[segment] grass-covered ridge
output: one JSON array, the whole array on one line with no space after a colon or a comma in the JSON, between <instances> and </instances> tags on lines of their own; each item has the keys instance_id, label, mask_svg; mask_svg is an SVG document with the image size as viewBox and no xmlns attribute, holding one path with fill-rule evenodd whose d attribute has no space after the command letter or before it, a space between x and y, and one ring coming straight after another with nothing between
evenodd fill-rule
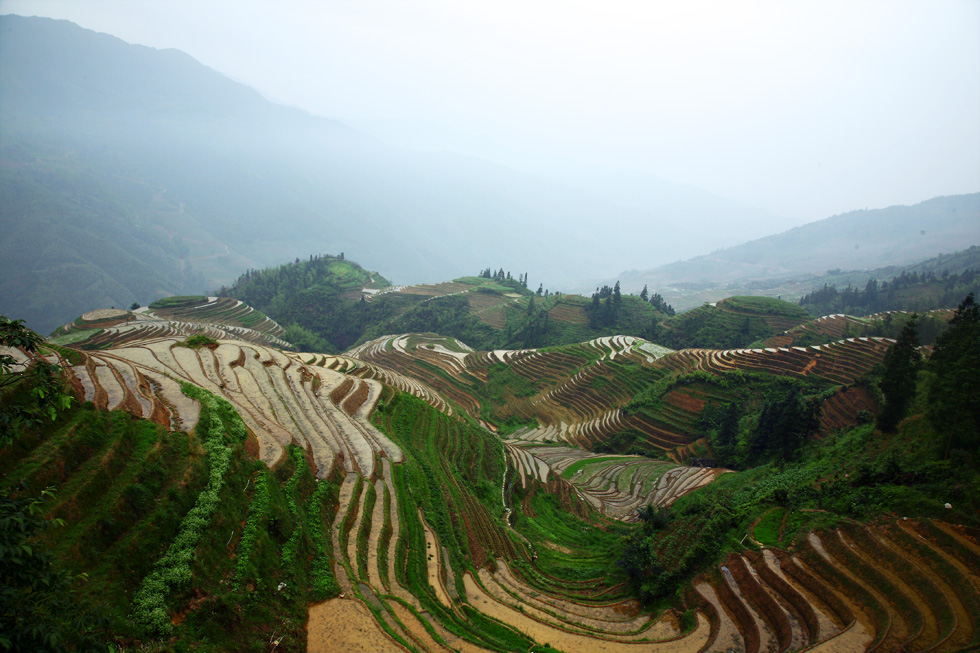
<instances>
[{"instance_id":1,"label":"grass-covered ridge","mask_svg":"<svg viewBox=\"0 0 980 653\"><path fill-rule=\"evenodd\" d=\"M655 341L676 349L694 347L723 349L738 348L766 338L807 321L811 318L804 309L791 303L768 297L736 296L679 314L664 321L655 337Z\"/></svg>"}]
</instances>

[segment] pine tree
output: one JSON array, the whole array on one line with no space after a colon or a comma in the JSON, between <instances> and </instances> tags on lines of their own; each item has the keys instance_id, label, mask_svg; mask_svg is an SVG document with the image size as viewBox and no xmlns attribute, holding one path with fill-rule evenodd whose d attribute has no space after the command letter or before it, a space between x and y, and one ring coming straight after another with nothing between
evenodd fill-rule
<instances>
[{"instance_id":1,"label":"pine tree","mask_svg":"<svg viewBox=\"0 0 980 653\"><path fill-rule=\"evenodd\" d=\"M642 301L647 302L649 298L648 289L646 284L645 284L642 290L639 295L639 296Z\"/></svg>"},{"instance_id":2,"label":"pine tree","mask_svg":"<svg viewBox=\"0 0 980 653\"><path fill-rule=\"evenodd\" d=\"M929 364L930 369L935 373L929 391L929 408L926 415L938 432L945 437L944 448L946 458L952 449L961 449L975 454L980 453L980 371L980 308L971 292L959 306L947 330L938 337Z\"/></svg>"},{"instance_id":3,"label":"pine tree","mask_svg":"<svg viewBox=\"0 0 980 653\"><path fill-rule=\"evenodd\" d=\"M589 312L588 310L590 327L593 328L598 328L600 321L600 316L601 306L599 294L597 288L595 293L592 296L592 302Z\"/></svg>"},{"instance_id":4,"label":"pine tree","mask_svg":"<svg viewBox=\"0 0 980 653\"><path fill-rule=\"evenodd\" d=\"M918 315L913 313L903 328L899 338L886 355L884 363L885 369L879 384L885 398L885 403L879 412L877 424L882 431L893 432L899 423L905 416L915 396L916 388L916 379L921 360L919 352Z\"/></svg>"}]
</instances>

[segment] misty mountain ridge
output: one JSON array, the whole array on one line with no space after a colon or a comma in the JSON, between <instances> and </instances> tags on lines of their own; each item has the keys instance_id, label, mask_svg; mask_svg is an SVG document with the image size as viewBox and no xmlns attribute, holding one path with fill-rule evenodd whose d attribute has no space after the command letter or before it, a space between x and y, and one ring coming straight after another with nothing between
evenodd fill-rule
<instances>
[{"instance_id":1,"label":"misty mountain ridge","mask_svg":"<svg viewBox=\"0 0 980 653\"><path fill-rule=\"evenodd\" d=\"M270 266L321 251L343 252L399 283L443 281L468 273L484 260L514 270L528 269L553 288L570 288L585 275L610 279L619 269L666 263L754 235L747 223L775 224L780 220L700 191L637 174L568 169L548 178L450 152L416 152L392 147L340 123L266 101L257 91L230 80L179 51L138 46L61 21L8 15L0 18L0 189L5 208L0 223L6 235L0 246L0 270L9 281L0 292L0 309L45 332L94 306L125 306L172 294L200 293L232 282L243 270Z\"/></svg>"},{"instance_id":2,"label":"misty mountain ridge","mask_svg":"<svg viewBox=\"0 0 980 653\"><path fill-rule=\"evenodd\" d=\"M852 211L814 222L774 235L715 251L709 254L651 269L625 271L619 277L625 289L632 292L644 285L658 289L676 308L684 309L735 294L782 295L786 298L798 298L829 276L831 283L847 283L836 278L841 270L853 271L909 265L936 256L980 244L980 193L930 199L913 206L894 206L883 209ZM870 276L862 273L859 277L865 280Z\"/></svg>"}]
</instances>

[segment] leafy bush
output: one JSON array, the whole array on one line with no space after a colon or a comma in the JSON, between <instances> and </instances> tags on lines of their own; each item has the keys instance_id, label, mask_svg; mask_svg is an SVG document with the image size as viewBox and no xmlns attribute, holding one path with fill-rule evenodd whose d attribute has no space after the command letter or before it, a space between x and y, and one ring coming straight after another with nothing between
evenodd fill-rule
<instances>
[{"instance_id":1,"label":"leafy bush","mask_svg":"<svg viewBox=\"0 0 980 653\"><path fill-rule=\"evenodd\" d=\"M199 295L191 296L174 296L162 298L153 302L149 306L150 309L161 309L182 307L195 306L199 304L207 302L208 297Z\"/></svg>"},{"instance_id":2,"label":"leafy bush","mask_svg":"<svg viewBox=\"0 0 980 653\"><path fill-rule=\"evenodd\" d=\"M207 347L211 348L216 347L219 345L218 341L204 334L196 334L187 338L183 341L176 344L179 346L195 349L199 349L202 347Z\"/></svg>"}]
</instances>

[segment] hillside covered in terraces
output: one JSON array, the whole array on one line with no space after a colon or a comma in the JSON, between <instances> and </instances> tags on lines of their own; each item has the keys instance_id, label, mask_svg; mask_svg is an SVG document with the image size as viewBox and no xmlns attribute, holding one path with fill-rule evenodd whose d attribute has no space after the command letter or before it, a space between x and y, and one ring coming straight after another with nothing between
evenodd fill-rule
<instances>
[{"instance_id":1,"label":"hillside covered in terraces","mask_svg":"<svg viewBox=\"0 0 980 653\"><path fill-rule=\"evenodd\" d=\"M336 355L286 348L284 328L238 299L192 296L162 301L142 310L89 312L46 341L15 339L17 324L5 321L4 405L31 411L33 371L57 364L72 406L34 422L12 417L1 453L5 510L32 515L36 528L23 534L74 606L62 615L25 602L5 615L36 620L69 644L173 649L330 650L358 643L374 650L620 651L795 650L819 644L843 651L870 647L955 650L980 643L980 525L977 521L976 435L968 425L945 442L933 406L948 400L940 380L962 374L947 353L976 337L976 305L922 317L944 325L930 359L913 365L913 394L897 427L883 431L874 420L896 396L884 379L917 321L906 314L888 314L903 327L892 336L845 334L844 329L872 329L886 317L769 318L769 341L731 349L673 348L633 335L615 335L544 348L474 350L465 340L425 332L381 336ZM739 312L737 325L767 313L756 301L735 298L706 309ZM803 332L817 344L796 345Z\"/></svg>"}]
</instances>

